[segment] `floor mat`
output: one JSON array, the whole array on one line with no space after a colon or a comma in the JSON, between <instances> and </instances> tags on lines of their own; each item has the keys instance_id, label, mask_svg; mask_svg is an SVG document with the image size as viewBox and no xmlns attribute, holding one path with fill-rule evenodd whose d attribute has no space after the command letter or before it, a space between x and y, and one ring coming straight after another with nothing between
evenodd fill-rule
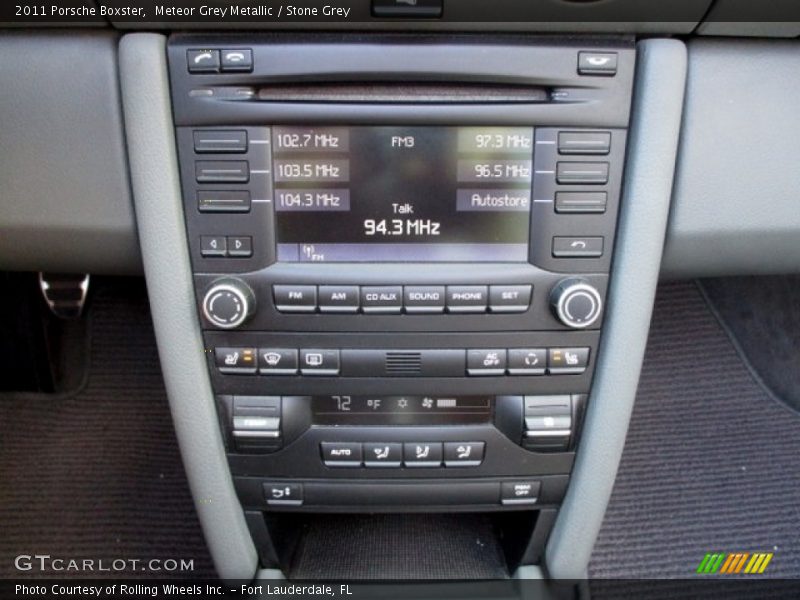
<instances>
[{"instance_id":1,"label":"floor mat","mask_svg":"<svg viewBox=\"0 0 800 600\"><path fill-rule=\"evenodd\" d=\"M124 569L105 572L58 571L58 576L144 576L214 577L213 567L195 513L178 450L161 376L144 285L140 280L115 280L113 285L101 284L94 294L90 316L90 366L86 382L78 392L64 396L0 393L0 578L43 575L37 570L18 572L13 565L16 555L48 554L54 558L103 560L108 567L113 559L172 559L193 561L191 569L166 572L173 564L164 562L151 565L115 563Z\"/></svg>"},{"instance_id":2,"label":"floor mat","mask_svg":"<svg viewBox=\"0 0 800 600\"><path fill-rule=\"evenodd\" d=\"M769 394L755 379L710 310L697 287L691 283L671 283L659 289L638 395L617 480L590 566L591 577L651 578L692 576L707 552L774 552L765 576L800 578L800 417Z\"/></svg>"},{"instance_id":3,"label":"floor mat","mask_svg":"<svg viewBox=\"0 0 800 600\"><path fill-rule=\"evenodd\" d=\"M737 341L740 351L745 355L759 377L772 392L796 411L800 412L800 367L798 363L800 355L800 275L781 275L783 276L730 277L702 280L702 287L727 328Z\"/></svg>"}]
</instances>

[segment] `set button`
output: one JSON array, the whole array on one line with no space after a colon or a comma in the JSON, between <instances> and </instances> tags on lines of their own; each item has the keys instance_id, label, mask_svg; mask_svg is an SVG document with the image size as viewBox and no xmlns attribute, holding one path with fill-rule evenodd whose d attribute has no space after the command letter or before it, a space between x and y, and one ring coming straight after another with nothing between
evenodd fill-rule
<instances>
[{"instance_id":1,"label":"set button","mask_svg":"<svg viewBox=\"0 0 800 600\"><path fill-rule=\"evenodd\" d=\"M370 442L366 443L342 442L321 442L320 447L323 462L326 466L335 467L397 468L404 466L409 468L436 467L467 467L478 466L483 462L485 451L485 442L480 441L472 442Z\"/></svg>"}]
</instances>

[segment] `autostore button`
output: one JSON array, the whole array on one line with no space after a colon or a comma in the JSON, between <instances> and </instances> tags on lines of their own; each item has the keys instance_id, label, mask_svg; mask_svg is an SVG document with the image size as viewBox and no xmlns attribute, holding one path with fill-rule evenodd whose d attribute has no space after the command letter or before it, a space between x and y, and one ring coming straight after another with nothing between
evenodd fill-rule
<instances>
[{"instance_id":1,"label":"autostore button","mask_svg":"<svg viewBox=\"0 0 800 600\"><path fill-rule=\"evenodd\" d=\"M444 311L445 303L445 286L405 286L404 291L404 304L406 313L440 313Z\"/></svg>"},{"instance_id":2,"label":"autostore button","mask_svg":"<svg viewBox=\"0 0 800 600\"><path fill-rule=\"evenodd\" d=\"M402 306L402 296L403 294L401 286L366 286L361 288L361 302L363 313L400 313Z\"/></svg>"},{"instance_id":3,"label":"autostore button","mask_svg":"<svg viewBox=\"0 0 800 600\"><path fill-rule=\"evenodd\" d=\"M448 312L455 313L474 313L485 312L488 302L488 286L448 286L446 302Z\"/></svg>"},{"instance_id":4,"label":"autostore button","mask_svg":"<svg viewBox=\"0 0 800 600\"><path fill-rule=\"evenodd\" d=\"M357 467L361 466L362 460L362 445L359 443L337 442L322 442L320 446L324 464L328 466L337 467Z\"/></svg>"}]
</instances>

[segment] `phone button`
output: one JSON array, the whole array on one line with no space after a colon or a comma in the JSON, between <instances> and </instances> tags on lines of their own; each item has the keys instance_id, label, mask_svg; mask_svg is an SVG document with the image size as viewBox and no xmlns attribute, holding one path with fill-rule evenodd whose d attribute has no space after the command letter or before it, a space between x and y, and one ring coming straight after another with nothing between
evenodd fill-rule
<instances>
[{"instance_id":1,"label":"phone button","mask_svg":"<svg viewBox=\"0 0 800 600\"><path fill-rule=\"evenodd\" d=\"M558 236L553 238L552 247L552 255L556 258L598 258L603 255L604 245L604 237L562 237Z\"/></svg>"},{"instance_id":2,"label":"phone button","mask_svg":"<svg viewBox=\"0 0 800 600\"><path fill-rule=\"evenodd\" d=\"M593 52L579 52L578 59L578 74L583 75L608 76L613 76L617 73L618 55L614 52Z\"/></svg>"},{"instance_id":3,"label":"phone button","mask_svg":"<svg viewBox=\"0 0 800 600\"><path fill-rule=\"evenodd\" d=\"M400 467L401 465L403 452L401 443L366 443L363 445L364 453L364 465L367 467Z\"/></svg>"},{"instance_id":4,"label":"phone button","mask_svg":"<svg viewBox=\"0 0 800 600\"><path fill-rule=\"evenodd\" d=\"M220 71L220 50L198 49L187 50L187 55L188 71L191 73L215 73Z\"/></svg>"},{"instance_id":5,"label":"phone button","mask_svg":"<svg viewBox=\"0 0 800 600\"><path fill-rule=\"evenodd\" d=\"M251 49L245 49L236 48L232 49L223 49L221 52L221 66L223 72L249 72L253 70L253 57Z\"/></svg>"}]
</instances>

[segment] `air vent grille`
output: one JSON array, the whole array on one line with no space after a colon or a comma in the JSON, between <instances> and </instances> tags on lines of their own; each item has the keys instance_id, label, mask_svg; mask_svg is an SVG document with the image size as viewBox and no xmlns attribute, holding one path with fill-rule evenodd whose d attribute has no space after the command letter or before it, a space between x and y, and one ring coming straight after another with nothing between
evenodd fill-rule
<instances>
[{"instance_id":1,"label":"air vent grille","mask_svg":"<svg viewBox=\"0 0 800 600\"><path fill-rule=\"evenodd\" d=\"M385 362L385 370L387 374L396 374L408 375L421 374L422 370L422 358L420 352L387 352Z\"/></svg>"}]
</instances>

